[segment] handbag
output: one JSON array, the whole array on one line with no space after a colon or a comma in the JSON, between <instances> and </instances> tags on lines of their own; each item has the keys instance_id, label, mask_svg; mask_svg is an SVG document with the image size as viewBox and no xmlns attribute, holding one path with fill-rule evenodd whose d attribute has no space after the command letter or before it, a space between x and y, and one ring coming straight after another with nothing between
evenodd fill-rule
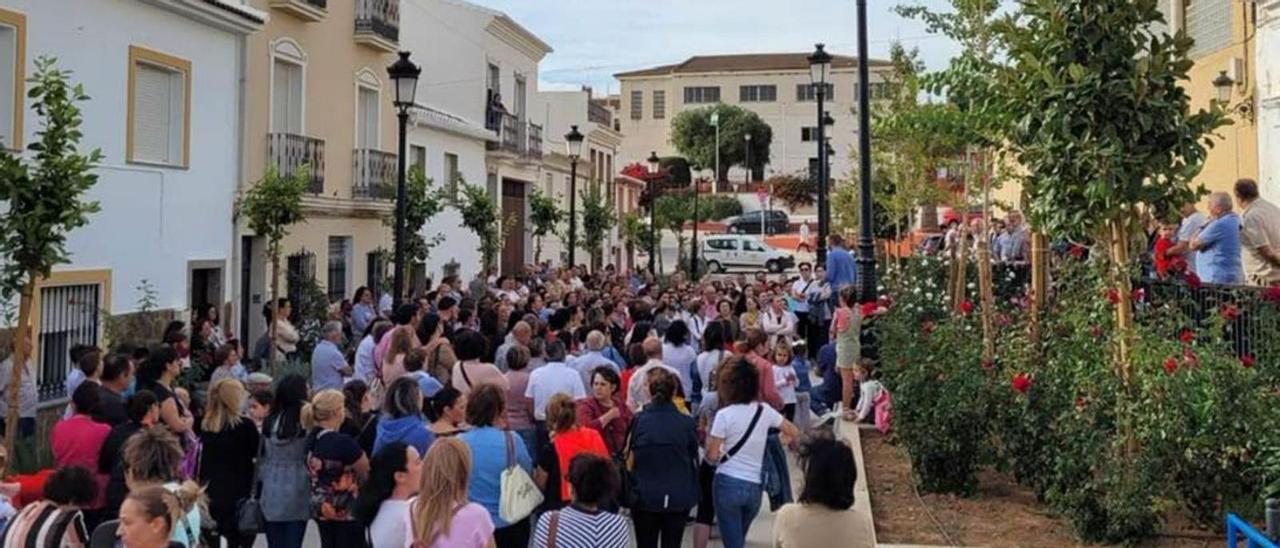
<instances>
[{"instance_id":1,"label":"handbag","mask_svg":"<svg viewBox=\"0 0 1280 548\"><path fill-rule=\"evenodd\" d=\"M617 469L619 473L619 490L617 501L621 507L632 508L638 500L634 483L634 455L632 451L632 443L636 420L634 416L628 430L628 435L624 449L613 457Z\"/></svg>"},{"instance_id":2,"label":"handbag","mask_svg":"<svg viewBox=\"0 0 1280 548\"><path fill-rule=\"evenodd\" d=\"M258 473L264 450L265 433L260 437L257 454L254 465L249 496L238 501L236 505L236 528L243 536L256 536L265 530L265 519L257 496L259 475Z\"/></svg>"},{"instance_id":3,"label":"handbag","mask_svg":"<svg viewBox=\"0 0 1280 548\"><path fill-rule=\"evenodd\" d=\"M502 472L500 478L500 488L499 517L509 524L519 522L531 514L543 501L542 493L527 472L518 465L515 455L513 435L510 431L504 431L507 454L507 466Z\"/></svg>"}]
</instances>

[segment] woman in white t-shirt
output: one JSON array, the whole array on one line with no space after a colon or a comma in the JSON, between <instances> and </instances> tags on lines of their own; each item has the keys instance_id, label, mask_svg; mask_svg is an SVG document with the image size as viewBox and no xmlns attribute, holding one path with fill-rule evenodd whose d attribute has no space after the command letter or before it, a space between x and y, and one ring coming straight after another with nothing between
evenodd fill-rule
<instances>
[{"instance_id":1,"label":"woman in white t-shirt","mask_svg":"<svg viewBox=\"0 0 1280 548\"><path fill-rule=\"evenodd\" d=\"M421 457L414 447L401 442L395 442L389 444L373 457L370 466L370 476L361 487L354 511L355 516L367 529L371 546L388 546L403 547L411 534L406 530L404 517L408 512L408 501L417 491L420 481L422 468Z\"/></svg>"},{"instance_id":2,"label":"woman in white t-shirt","mask_svg":"<svg viewBox=\"0 0 1280 548\"><path fill-rule=\"evenodd\" d=\"M757 401L759 391L760 375L754 366L744 358L736 357L720 369L717 381L721 406L715 416L707 442L706 460L717 465L713 486L716 515L725 548L743 548L748 529L759 510L763 489L762 478L768 432L769 428L780 428L784 443L798 435L798 429L770 406Z\"/></svg>"}]
</instances>

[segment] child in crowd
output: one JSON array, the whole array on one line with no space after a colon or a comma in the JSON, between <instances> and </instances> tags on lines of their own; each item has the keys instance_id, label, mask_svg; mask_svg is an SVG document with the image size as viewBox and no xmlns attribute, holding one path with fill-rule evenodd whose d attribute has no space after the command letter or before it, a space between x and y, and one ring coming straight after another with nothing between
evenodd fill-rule
<instances>
[{"instance_id":1,"label":"child in crowd","mask_svg":"<svg viewBox=\"0 0 1280 548\"><path fill-rule=\"evenodd\" d=\"M793 421L795 416L797 400L796 386L798 385L796 372L792 364L794 356L790 344L786 339L781 338L773 351L774 356L773 371L775 383L779 394L784 404L782 412L784 417L789 421Z\"/></svg>"},{"instance_id":2,"label":"child in crowd","mask_svg":"<svg viewBox=\"0 0 1280 548\"><path fill-rule=\"evenodd\" d=\"M859 363L861 350L860 344L861 321L860 308L857 302L857 287L847 286L840 291L839 307L835 312L831 327L830 339L836 342L836 367L840 372L842 382L841 399L844 421L856 421L856 414L852 406L855 366Z\"/></svg>"},{"instance_id":3,"label":"child in crowd","mask_svg":"<svg viewBox=\"0 0 1280 548\"><path fill-rule=\"evenodd\" d=\"M792 352L794 356L791 362L791 367L794 371L797 381L795 387L797 405L792 422L803 432L807 431L811 423L810 394L812 387L812 382L810 376L810 368L807 358L807 346L803 340L798 340L791 345Z\"/></svg>"},{"instance_id":4,"label":"child in crowd","mask_svg":"<svg viewBox=\"0 0 1280 548\"><path fill-rule=\"evenodd\" d=\"M866 422L872 418L876 399L884 389L882 384L877 380L871 378L872 361L865 358L860 360L853 370L854 376L859 385L859 393L856 410L856 422Z\"/></svg>"},{"instance_id":5,"label":"child in crowd","mask_svg":"<svg viewBox=\"0 0 1280 548\"><path fill-rule=\"evenodd\" d=\"M1171 255L1167 252L1177 244L1175 240L1179 225L1175 223L1163 222L1160 226L1153 251L1153 259L1155 264L1157 276L1161 279L1167 278L1170 272L1180 272L1186 268L1185 260L1180 255Z\"/></svg>"}]
</instances>

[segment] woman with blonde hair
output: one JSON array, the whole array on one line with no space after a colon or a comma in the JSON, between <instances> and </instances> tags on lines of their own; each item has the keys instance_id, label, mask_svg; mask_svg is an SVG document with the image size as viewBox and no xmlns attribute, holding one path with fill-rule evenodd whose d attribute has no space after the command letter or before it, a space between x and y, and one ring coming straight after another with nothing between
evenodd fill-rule
<instances>
[{"instance_id":1,"label":"woman with blonde hair","mask_svg":"<svg viewBox=\"0 0 1280 548\"><path fill-rule=\"evenodd\" d=\"M219 380L210 385L200 436L204 451L218 458L204 459L199 471L199 479L207 488L210 515L218 525L217 534L226 539L229 548L252 547L255 536L244 535L238 530L236 516L237 502L248 497L252 489L255 459L260 449L260 435L253 421L247 419L239 412L248 393L238 379L228 377Z\"/></svg>"},{"instance_id":2,"label":"woman with blonde hair","mask_svg":"<svg viewBox=\"0 0 1280 548\"><path fill-rule=\"evenodd\" d=\"M199 534L201 527L202 507L205 503L204 491L197 483L183 478L180 469L183 458L183 450L177 437L163 427L158 426L140 430L128 439L124 447L125 480L130 492L136 492L149 487L161 486L177 497L179 517L174 525L169 539L188 548L196 548L199 544Z\"/></svg>"},{"instance_id":3,"label":"woman with blonde hair","mask_svg":"<svg viewBox=\"0 0 1280 548\"><path fill-rule=\"evenodd\" d=\"M175 526L183 517L179 508L180 502L174 494L160 486L152 486L130 493L120 507L117 534L124 548L168 548L173 545L170 539Z\"/></svg>"},{"instance_id":4,"label":"woman with blonde hair","mask_svg":"<svg viewBox=\"0 0 1280 548\"><path fill-rule=\"evenodd\" d=\"M496 545L493 535L494 525L485 507L468 500L468 485L472 470L470 451L467 444L457 438L442 438L432 445L424 459L418 496L409 502L406 529L412 533L405 543L406 548L416 544L436 548L492 548Z\"/></svg>"},{"instance_id":5,"label":"woman with blonde hair","mask_svg":"<svg viewBox=\"0 0 1280 548\"><path fill-rule=\"evenodd\" d=\"M307 464L311 480L311 501L313 517L317 523L322 548L336 548L346 546L360 546L364 541L363 529L352 513L358 493L358 485L368 474L370 463L355 439L340 430L345 417L345 395L338 390L327 389L316 393L309 405L304 407L302 418L305 426L314 429L308 440Z\"/></svg>"},{"instance_id":6,"label":"woman with blonde hair","mask_svg":"<svg viewBox=\"0 0 1280 548\"><path fill-rule=\"evenodd\" d=\"M416 343L414 332L410 329L395 329L390 333L391 339L388 350L383 359L381 371L381 378L384 386L390 386L394 381L407 373L404 362L409 352L415 347Z\"/></svg>"}]
</instances>

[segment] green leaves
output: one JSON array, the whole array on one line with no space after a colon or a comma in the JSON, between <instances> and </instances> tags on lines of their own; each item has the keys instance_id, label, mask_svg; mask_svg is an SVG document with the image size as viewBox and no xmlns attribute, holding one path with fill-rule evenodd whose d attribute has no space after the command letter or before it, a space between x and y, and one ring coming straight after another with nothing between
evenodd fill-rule
<instances>
[{"instance_id":1,"label":"green leaves","mask_svg":"<svg viewBox=\"0 0 1280 548\"><path fill-rule=\"evenodd\" d=\"M459 184L461 192L458 206L462 221L461 226L470 230L480 238L480 253L486 271L493 266L502 243L506 227L501 221L499 205L484 187L469 184L461 180Z\"/></svg>"},{"instance_id":2,"label":"green leaves","mask_svg":"<svg viewBox=\"0 0 1280 548\"><path fill-rule=\"evenodd\" d=\"M55 265L71 261L65 242L70 232L88 224L90 216L99 211L98 202L84 201L83 196L96 184L98 177L93 171L102 158L100 150L94 149L86 153L80 152L82 114L77 104L89 99L81 86L69 83L70 72L57 69L55 58L41 57L35 60L35 74L29 79L28 95L40 120L40 128L36 133L37 139L26 147L32 153L25 159L0 146L0 199L5 211L0 217L0 283L0 298L8 299L18 293L29 280L29 275L47 276Z\"/></svg>"},{"instance_id":3,"label":"green leaves","mask_svg":"<svg viewBox=\"0 0 1280 548\"><path fill-rule=\"evenodd\" d=\"M428 258L431 249L444 240L443 234L437 233L428 238L421 232L427 223L444 209L445 199L441 189L434 189L432 180L426 177L422 168L411 168L406 178L405 229L405 247L406 265L425 262ZM384 225L390 227L394 230L395 218L393 213L383 219Z\"/></svg>"},{"instance_id":4,"label":"green leaves","mask_svg":"<svg viewBox=\"0 0 1280 548\"><path fill-rule=\"evenodd\" d=\"M743 137L749 133L752 137L750 144L750 159L753 166L770 164L770 147L772 139L772 128L755 113L735 105L718 104L713 106L681 111L671 122L670 142L689 163L712 167L716 166L716 128L709 123L712 113L718 113L720 129L720 163L722 174L732 165L745 165L748 144Z\"/></svg>"},{"instance_id":5,"label":"green leaves","mask_svg":"<svg viewBox=\"0 0 1280 548\"><path fill-rule=\"evenodd\" d=\"M240 212L246 219L250 229L268 241L269 248L278 251L279 242L287 235L291 225L303 222L305 218L301 203L309 185L310 167L305 166L288 175L282 175L273 164L268 166L263 177L248 190L241 199Z\"/></svg>"},{"instance_id":6,"label":"green leaves","mask_svg":"<svg viewBox=\"0 0 1280 548\"><path fill-rule=\"evenodd\" d=\"M582 219L583 241L584 247L591 255L593 262L598 266L603 256L603 243L608 231L616 221L611 205L601 191L599 184L588 184L579 192L582 206Z\"/></svg>"}]
</instances>

